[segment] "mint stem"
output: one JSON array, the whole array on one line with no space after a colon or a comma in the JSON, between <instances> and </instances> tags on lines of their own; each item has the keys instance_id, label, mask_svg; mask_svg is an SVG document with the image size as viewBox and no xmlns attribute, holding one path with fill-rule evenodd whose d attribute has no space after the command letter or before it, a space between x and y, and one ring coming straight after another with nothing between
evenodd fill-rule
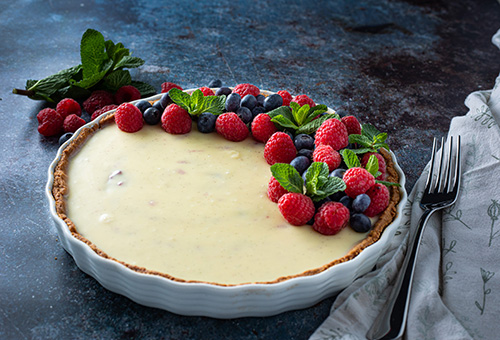
<instances>
[{"instance_id":1,"label":"mint stem","mask_svg":"<svg viewBox=\"0 0 500 340\"><path fill-rule=\"evenodd\" d=\"M31 96L35 94L35 91L30 90L26 90L14 88L12 92L14 94L29 96Z\"/></svg>"}]
</instances>

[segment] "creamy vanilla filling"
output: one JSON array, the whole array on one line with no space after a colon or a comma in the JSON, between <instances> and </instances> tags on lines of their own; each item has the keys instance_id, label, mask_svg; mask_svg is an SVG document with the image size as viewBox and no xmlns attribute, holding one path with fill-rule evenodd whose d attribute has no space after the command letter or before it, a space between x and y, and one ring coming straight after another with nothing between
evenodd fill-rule
<instances>
[{"instance_id":1,"label":"creamy vanilla filling","mask_svg":"<svg viewBox=\"0 0 500 340\"><path fill-rule=\"evenodd\" d=\"M231 284L272 281L284 276L296 275L308 270L320 267L348 253L350 249L366 236L347 228L334 236L325 236L313 231L310 226L295 227L288 224L281 215L276 204L269 200L266 193L271 172L263 156L263 144L255 142L250 138L238 143L227 141L215 133L201 134L195 130L185 135L170 135L157 126L147 126L133 134L122 132L112 123L89 138L71 161L68 170L67 214L76 226L78 232L110 256L127 263L171 275L179 279Z\"/></svg>"}]
</instances>

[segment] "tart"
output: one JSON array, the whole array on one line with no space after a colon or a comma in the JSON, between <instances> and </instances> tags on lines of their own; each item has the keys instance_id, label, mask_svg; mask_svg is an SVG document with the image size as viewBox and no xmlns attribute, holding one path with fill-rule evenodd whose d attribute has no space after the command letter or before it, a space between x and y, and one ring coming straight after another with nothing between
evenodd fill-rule
<instances>
[{"instance_id":1,"label":"tart","mask_svg":"<svg viewBox=\"0 0 500 340\"><path fill-rule=\"evenodd\" d=\"M373 219L374 223L370 232L358 233L346 227L334 237L320 234L309 225L291 226L281 215L276 204L269 200L266 191L271 172L262 154L264 146L250 137L241 142L229 142L216 133L203 134L193 129L189 134L177 135L165 133L160 126L145 126L137 133L125 133L117 128L113 110L86 125L61 147L49 171L47 194L63 246L74 258L80 268L97 279L106 288L124 295L139 303L187 315L203 315L224 318L271 315L287 310L307 307L344 288L358 276L368 272L385 249L397 226L406 197L403 174L392 152L381 150L387 165L387 181L401 184L390 188L390 202L386 209ZM161 94L147 99L152 102L159 99ZM266 96L272 93L261 91Z\"/></svg>"}]
</instances>

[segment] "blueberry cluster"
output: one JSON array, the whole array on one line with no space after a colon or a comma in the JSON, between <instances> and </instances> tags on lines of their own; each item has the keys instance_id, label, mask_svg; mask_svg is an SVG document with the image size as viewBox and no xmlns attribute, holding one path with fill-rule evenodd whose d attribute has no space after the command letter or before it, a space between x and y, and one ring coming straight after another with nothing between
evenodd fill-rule
<instances>
[{"instance_id":1,"label":"blueberry cluster","mask_svg":"<svg viewBox=\"0 0 500 340\"><path fill-rule=\"evenodd\" d=\"M161 116L165 108L172 103L173 103L168 94L169 93L164 93L160 98L160 99L153 104L146 100L141 100L134 105L140 110L143 115L143 118L146 124L151 125L155 125L159 123L161 119Z\"/></svg>"}]
</instances>

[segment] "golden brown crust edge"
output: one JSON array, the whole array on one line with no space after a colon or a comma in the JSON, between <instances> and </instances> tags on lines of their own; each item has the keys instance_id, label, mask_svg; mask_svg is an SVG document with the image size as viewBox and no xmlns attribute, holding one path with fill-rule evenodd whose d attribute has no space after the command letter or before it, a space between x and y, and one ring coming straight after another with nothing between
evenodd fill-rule
<instances>
[{"instance_id":1,"label":"golden brown crust edge","mask_svg":"<svg viewBox=\"0 0 500 340\"><path fill-rule=\"evenodd\" d=\"M78 150L90 136L103 126L114 122L114 111L104 117L97 123L89 127L85 127L66 148L62 151L60 159L54 169L54 180L52 188L52 192L55 202L56 212L61 219L66 223L73 237L87 244L97 255L117 262L136 272L140 273L160 276L173 281L187 283L199 283L210 284L218 286L237 286L249 284L272 284L299 277L315 275L324 271L333 266L353 259L366 248L379 240L383 232L388 225L394 221L397 216L397 206L401 199L401 194L399 188L395 186L390 186L390 200L389 205L379 218L366 238L350 250L348 254L325 265L299 274L281 277L273 281L259 282L253 282L234 284L226 284L211 282L192 280L186 280L177 278L165 273L149 270L143 267L131 265L110 256L101 250L89 240L79 234L75 225L66 214L65 196L68 191L66 170L72 154L78 151ZM386 162L387 170L387 181L395 183L399 183L400 179L393 160L390 153L384 149L380 150Z\"/></svg>"}]
</instances>

